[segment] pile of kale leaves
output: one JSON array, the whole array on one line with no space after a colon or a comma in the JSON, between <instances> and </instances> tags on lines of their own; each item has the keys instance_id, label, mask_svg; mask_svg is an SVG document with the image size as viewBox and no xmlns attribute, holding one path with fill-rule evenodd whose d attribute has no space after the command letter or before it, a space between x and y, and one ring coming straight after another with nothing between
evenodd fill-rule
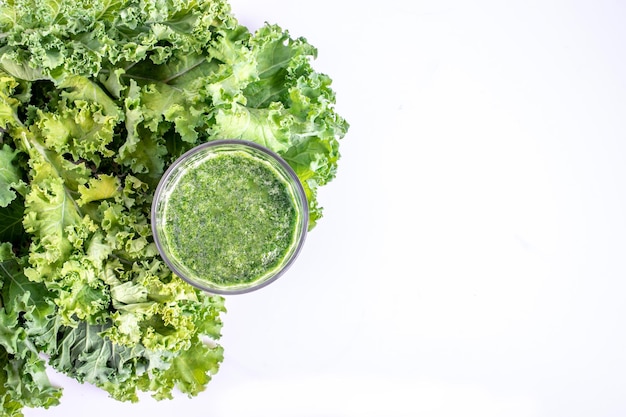
<instances>
[{"instance_id":1,"label":"pile of kale leaves","mask_svg":"<svg viewBox=\"0 0 626 417\"><path fill-rule=\"evenodd\" d=\"M195 290L170 272L159 256L151 236L150 209L154 189L166 167L187 150L203 142L225 138L239 138L257 142L279 153L294 169L306 189L312 228L321 215L315 192L334 177L339 156L338 142L346 133L349 125L334 111L335 97L329 76L315 72L310 64L317 52L304 38L294 39L279 26L267 24L253 33L237 22L225 0L0 0L0 416L21 416L24 407L48 407L58 404L62 389L51 384L45 371L48 367L101 388L119 401L137 401L139 391L147 392L158 399L171 398L175 388L193 397L204 389L224 357L219 341L225 299Z\"/></svg>"}]
</instances>

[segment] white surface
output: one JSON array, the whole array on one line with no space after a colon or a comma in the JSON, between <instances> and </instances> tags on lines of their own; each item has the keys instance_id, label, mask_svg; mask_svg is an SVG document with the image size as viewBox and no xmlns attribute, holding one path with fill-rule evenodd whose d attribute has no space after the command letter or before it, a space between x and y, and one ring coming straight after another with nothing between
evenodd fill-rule
<instances>
[{"instance_id":1,"label":"white surface","mask_svg":"<svg viewBox=\"0 0 626 417\"><path fill-rule=\"evenodd\" d=\"M319 193L326 216L309 236L302 255L287 276L257 293L228 298L223 340L226 356L221 369L201 397L161 402L117 403L98 390L74 384L57 375L52 378L66 387L61 406L48 410L27 410L26 417L71 416L204 416L217 417L520 416L529 417L622 416L626 414L626 72L626 6L620 1L362 1L230 0L239 21L254 29L266 21L279 24L295 36L304 36L320 50L315 67L333 78L338 110L352 125L343 143L338 178Z\"/></svg>"}]
</instances>

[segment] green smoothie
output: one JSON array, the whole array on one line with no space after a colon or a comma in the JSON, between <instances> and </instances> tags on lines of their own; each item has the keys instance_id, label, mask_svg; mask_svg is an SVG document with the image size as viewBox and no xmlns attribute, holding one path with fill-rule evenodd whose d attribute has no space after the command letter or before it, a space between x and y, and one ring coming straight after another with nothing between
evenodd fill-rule
<instances>
[{"instance_id":1,"label":"green smoothie","mask_svg":"<svg viewBox=\"0 0 626 417\"><path fill-rule=\"evenodd\" d=\"M178 176L163 204L163 237L173 261L185 267L195 280L220 287L239 287L260 280L280 269L298 241L298 232L301 222L297 201L291 186L280 172L269 162L246 151L232 149L220 151L198 160L188 166Z\"/></svg>"}]
</instances>

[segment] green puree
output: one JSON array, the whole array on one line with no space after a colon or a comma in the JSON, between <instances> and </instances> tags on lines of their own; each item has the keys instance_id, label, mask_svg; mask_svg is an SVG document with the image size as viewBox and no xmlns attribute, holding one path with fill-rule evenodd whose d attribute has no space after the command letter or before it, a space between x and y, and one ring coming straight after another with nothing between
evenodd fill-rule
<instances>
[{"instance_id":1,"label":"green puree","mask_svg":"<svg viewBox=\"0 0 626 417\"><path fill-rule=\"evenodd\" d=\"M268 163L240 151L219 152L191 166L180 176L166 203L165 212L164 235L171 248L172 256L195 273L198 279L208 281L221 286L234 286L256 281L280 265L294 243L297 218L296 204L288 186Z\"/></svg>"}]
</instances>

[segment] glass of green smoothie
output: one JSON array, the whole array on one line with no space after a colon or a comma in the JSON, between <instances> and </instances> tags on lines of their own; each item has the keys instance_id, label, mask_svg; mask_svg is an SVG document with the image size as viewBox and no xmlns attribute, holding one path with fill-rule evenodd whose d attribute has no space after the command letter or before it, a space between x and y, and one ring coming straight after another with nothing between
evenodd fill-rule
<instances>
[{"instance_id":1,"label":"glass of green smoothie","mask_svg":"<svg viewBox=\"0 0 626 417\"><path fill-rule=\"evenodd\" d=\"M169 167L158 184L152 205L152 229L155 242L163 259L174 273L191 284L208 292L220 294L236 294L248 292L265 286L280 277L294 261L302 248L308 228L308 205L302 185L293 170L279 155L253 142L231 139L207 142L188 151Z\"/></svg>"}]
</instances>

